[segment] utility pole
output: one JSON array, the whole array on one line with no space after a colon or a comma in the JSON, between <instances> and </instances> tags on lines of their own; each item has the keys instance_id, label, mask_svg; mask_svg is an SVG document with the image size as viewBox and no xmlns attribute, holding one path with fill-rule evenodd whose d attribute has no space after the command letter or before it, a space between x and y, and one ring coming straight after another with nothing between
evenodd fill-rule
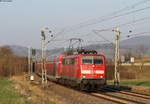
<instances>
[{"instance_id":1,"label":"utility pole","mask_svg":"<svg viewBox=\"0 0 150 104\"><path fill-rule=\"evenodd\" d=\"M28 50L28 74L30 77L31 71L30 73L31 69L31 47L29 45Z\"/></svg>"},{"instance_id":2,"label":"utility pole","mask_svg":"<svg viewBox=\"0 0 150 104\"><path fill-rule=\"evenodd\" d=\"M46 85L47 83L47 75L46 62L46 43L44 41L44 70L45 74L44 72L45 79L44 77L45 80Z\"/></svg>"},{"instance_id":3,"label":"utility pole","mask_svg":"<svg viewBox=\"0 0 150 104\"><path fill-rule=\"evenodd\" d=\"M45 35L44 30L41 30L41 60L42 64L41 62L42 75L42 84L44 84L45 78L44 74L45 76L45 57L44 53L45 45L45 37L46 39Z\"/></svg>"},{"instance_id":4,"label":"utility pole","mask_svg":"<svg viewBox=\"0 0 150 104\"><path fill-rule=\"evenodd\" d=\"M113 30L115 33L116 38L115 39L115 68L114 79L115 77L114 81L114 85L118 87L120 82L120 77L119 68L120 54L120 33L121 33L118 27L114 30Z\"/></svg>"}]
</instances>

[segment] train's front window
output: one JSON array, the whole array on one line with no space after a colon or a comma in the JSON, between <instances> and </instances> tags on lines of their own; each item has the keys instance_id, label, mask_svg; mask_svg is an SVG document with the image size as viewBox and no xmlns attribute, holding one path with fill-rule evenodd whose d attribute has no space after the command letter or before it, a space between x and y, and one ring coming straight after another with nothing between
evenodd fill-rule
<instances>
[{"instance_id":1,"label":"train's front window","mask_svg":"<svg viewBox=\"0 0 150 104\"><path fill-rule=\"evenodd\" d=\"M102 65L103 63L103 58L100 56L83 56L82 59L82 64L95 64Z\"/></svg>"},{"instance_id":2,"label":"train's front window","mask_svg":"<svg viewBox=\"0 0 150 104\"><path fill-rule=\"evenodd\" d=\"M82 64L92 64L93 63L92 60L93 59L92 56L83 56L82 60Z\"/></svg>"},{"instance_id":3,"label":"train's front window","mask_svg":"<svg viewBox=\"0 0 150 104\"><path fill-rule=\"evenodd\" d=\"M103 60L101 56L95 56L93 57L93 61L94 63L92 64L103 64Z\"/></svg>"}]
</instances>

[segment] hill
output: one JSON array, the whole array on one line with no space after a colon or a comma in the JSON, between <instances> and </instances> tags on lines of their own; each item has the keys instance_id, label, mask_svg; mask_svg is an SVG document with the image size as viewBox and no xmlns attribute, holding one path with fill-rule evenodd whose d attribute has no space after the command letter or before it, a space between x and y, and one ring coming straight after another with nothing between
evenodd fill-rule
<instances>
[{"instance_id":1,"label":"hill","mask_svg":"<svg viewBox=\"0 0 150 104\"><path fill-rule=\"evenodd\" d=\"M137 46L142 45L147 48L150 49L150 44L149 46L150 42L150 36L142 36L140 37L136 37L124 40L121 42L121 47L128 48L132 48Z\"/></svg>"},{"instance_id":2,"label":"hill","mask_svg":"<svg viewBox=\"0 0 150 104\"><path fill-rule=\"evenodd\" d=\"M124 52L128 49L133 49L137 48L137 47L142 45L146 48L148 49L147 54L150 54L150 44L149 46L150 40L150 36L143 36L139 37L136 37L128 39L121 41L121 48L122 52ZM112 57L114 53L114 45L110 44L94 44L90 45L84 47L87 49L93 49L97 50L100 54L101 53L105 54L108 58L112 58ZM12 49L12 51L15 55L22 56L27 56L28 54L28 48L26 47L19 46L13 45L12 46L8 46ZM64 48L57 48L59 49L55 49L49 50L47 51L47 55L58 54L63 52L64 50ZM37 48L37 53L40 54L40 50L38 49Z\"/></svg>"}]
</instances>

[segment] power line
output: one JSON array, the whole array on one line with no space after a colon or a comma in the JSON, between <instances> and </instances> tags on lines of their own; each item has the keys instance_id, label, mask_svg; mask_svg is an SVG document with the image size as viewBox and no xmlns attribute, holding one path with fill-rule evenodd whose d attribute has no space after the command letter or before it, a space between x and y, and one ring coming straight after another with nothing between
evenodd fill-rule
<instances>
[{"instance_id":1,"label":"power line","mask_svg":"<svg viewBox=\"0 0 150 104\"><path fill-rule=\"evenodd\" d=\"M112 42L111 41L107 39L103 36L97 33L99 32L95 30L92 31L99 37L110 43L114 43Z\"/></svg>"},{"instance_id":2,"label":"power line","mask_svg":"<svg viewBox=\"0 0 150 104\"><path fill-rule=\"evenodd\" d=\"M121 38L121 41L128 39L132 37L132 38L135 37L141 36L141 35L150 33L150 31L144 31L146 32L142 32L133 34L127 34Z\"/></svg>"},{"instance_id":3,"label":"power line","mask_svg":"<svg viewBox=\"0 0 150 104\"><path fill-rule=\"evenodd\" d=\"M99 23L106 21L111 20L115 18L120 17L134 13L139 12L145 10L150 9L150 6L143 8L132 11L121 14L111 17L105 18L92 24L88 24L86 25L91 25ZM82 28L82 27L83 26L79 27Z\"/></svg>"},{"instance_id":4,"label":"power line","mask_svg":"<svg viewBox=\"0 0 150 104\"><path fill-rule=\"evenodd\" d=\"M116 13L126 11L132 9L133 9L134 6L134 8L138 6L146 3L150 1L150 0L143 0L141 1L136 3L130 6L124 8L117 11L116 12ZM115 15L115 12L114 13Z\"/></svg>"},{"instance_id":5,"label":"power line","mask_svg":"<svg viewBox=\"0 0 150 104\"><path fill-rule=\"evenodd\" d=\"M123 27L133 23L137 23L142 21L149 20L150 18L150 16L142 18L135 20L133 21L135 22L131 21L130 21L126 23L120 24L119 27ZM112 29L116 27L117 26L112 26L114 27L110 27L105 29L97 30L100 31L107 31Z\"/></svg>"},{"instance_id":6,"label":"power line","mask_svg":"<svg viewBox=\"0 0 150 104\"><path fill-rule=\"evenodd\" d=\"M126 36L128 37L133 36L137 36L145 34L150 33L150 31L146 31L144 32L132 34L127 34Z\"/></svg>"},{"instance_id":7,"label":"power line","mask_svg":"<svg viewBox=\"0 0 150 104\"><path fill-rule=\"evenodd\" d=\"M119 25L120 26L125 26L131 24L131 23L135 23L143 21L148 20L150 19L150 15L149 17L146 17L135 20L131 22L130 20L130 22Z\"/></svg>"},{"instance_id":8,"label":"power line","mask_svg":"<svg viewBox=\"0 0 150 104\"><path fill-rule=\"evenodd\" d=\"M95 19L93 19L93 22L89 23L88 22L90 21L87 21L87 24L86 22L78 24L74 26L73 27L72 25L72 30L74 27L78 29L78 28L82 28L87 26L97 24L101 22L103 22L107 20L122 16L127 15L131 13L132 13L136 12L141 11L149 8L144 8L137 10L129 12L124 14L117 15L115 14L119 14L119 12L127 11L128 10L133 9L130 7L133 7L134 5L134 7L142 4L150 1L150 0L143 0L145 1L141 1L135 4L128 7L126 7L122 9L117 11L105 16ZM69 29L70 31L71 29L71 28ZM112 16L115 15L117 16ZM129 8L131 9L128 9Z\"/></svg>"},{"instance_id":9,"label":"power line","mask_svg":"<svg viewBox=\"0 0 150 104\"><path fill-rule=\"evenodd\" d=\"M103 42L107 42L105 41L84 41L89 43L93 42L91 43L96 42L98 43Z\"/></svg>"},{"instance_id":10,"label":"power line","mask_svg":"<svg viewBox=\"0 0 150 104\"><path fill-rule=\"evenodd\" d=\"M72 31L72 30L85 27L86 26L97 24L101 22L102 22L114 19L115 18L127 15L138 12L145 10L150 9L150 7L147 7L139 9L124 13L117 15L111 17L110 15L110 17L99 20L96 20L96 21L92 23L82 24L78 26L69 28L70 29L64 29L58 33L56 35L53 39L49 40L51 41L55 39L56 39L56 37L60 34L61 34ZM147 2L150 0L145 0L143 1L142 1L133 5L129 7L131 9L132 6L142 5L139 3L143 3L142 4ZM105 38L106 37L101 36L96 33L96 35L100 37L106 41L112 43L112 42ZM133 22L143 21L141 20L149 19L150 17L146 17L148 18L143 18L135 21ZM119 12L129 10L128 8L127 10L128 7L125 8L118 11ZM123 24L120 26L123 26L132 23L130 22L130 23ZM114 12L113 14L115 14Z\"/></svg>"},{"instance_id":11,"label":"power line","mask_svg":"<svg viewBox=\"0 0 150 104\"><path fill-rule=\"evenodd\" d=\"M89 20L85 22L84 23L81 23L71 27L72 28L68 29L69 27L64 28L63 30L56 34L55 33L55 37L51 40L53 40L58 36L60 35L58 34L63 34L67 32L71 31L75 29L81 28L91 25L97 24L98 21L100 21L99 18L100 20L101 18L101 22L103 22L103 19L109 16L118 14L118 13L132 9L134 9L132 8L140 5L141 5L150 1L150 0L143 0L141 1L136 3L132 5L119 10L111 13L105 16L100 17L97 19L93 19L93 22L94 21L96 22L87 23L86 22L92 21L92 20ZM85 23L86 23L87 24L83 24Z\"/></svg>"},{"instance_id":12,"label":"power line","mask_svg":"<svg viewBox=\"0 0 150 104\"><path fill-rule=\"evenodd\" d=\"M110 17L101 19L101 20L94 21L93 23L82 24L78 26L72 27L68 29L67 28L65 32L68 32L79 29L92 25L101 23L106 21L111 20L115 18L116 18L128 15L139 12L149 9L150 9L150 6L143 8L134 10L129 12L124 13Z\"/></svg>"}]
</instances>

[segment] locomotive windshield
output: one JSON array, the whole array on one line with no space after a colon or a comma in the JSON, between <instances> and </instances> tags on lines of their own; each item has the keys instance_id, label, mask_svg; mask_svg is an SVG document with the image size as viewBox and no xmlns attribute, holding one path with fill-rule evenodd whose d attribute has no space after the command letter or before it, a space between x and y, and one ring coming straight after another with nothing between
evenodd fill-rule
<instances>
[{"instance_id":1,"label":"locomotive windshield","mask_svg":"<svg viewBox=\"0 0 150 104\"><path fill-rule=\"evenodd\" d=\"M92 60L93 59L92 56L83 56L82 61L83 64L92 64L93 63Z\"/></svg>"},{"instance_id":2,"label":"locomotive windshield","mask_svg":"<svg viewBox=\"0 0 150 104\"><path fill-rule=\"evenodd\" d=\"M93 64L103 64L103 60L101 56L94 56L93 59Z\"/></svg>"},{"instance_id":3,"label":"locomotive windshield","mask_svg":"<svg viewBox=\"0 0 150 104\"><path fill-rule=\"evenodd\" d=\"M99 65L103 64L103 58L100 56L83 56L82 59L82 64L99 64Z\"/></svg>"}]
</instances>

